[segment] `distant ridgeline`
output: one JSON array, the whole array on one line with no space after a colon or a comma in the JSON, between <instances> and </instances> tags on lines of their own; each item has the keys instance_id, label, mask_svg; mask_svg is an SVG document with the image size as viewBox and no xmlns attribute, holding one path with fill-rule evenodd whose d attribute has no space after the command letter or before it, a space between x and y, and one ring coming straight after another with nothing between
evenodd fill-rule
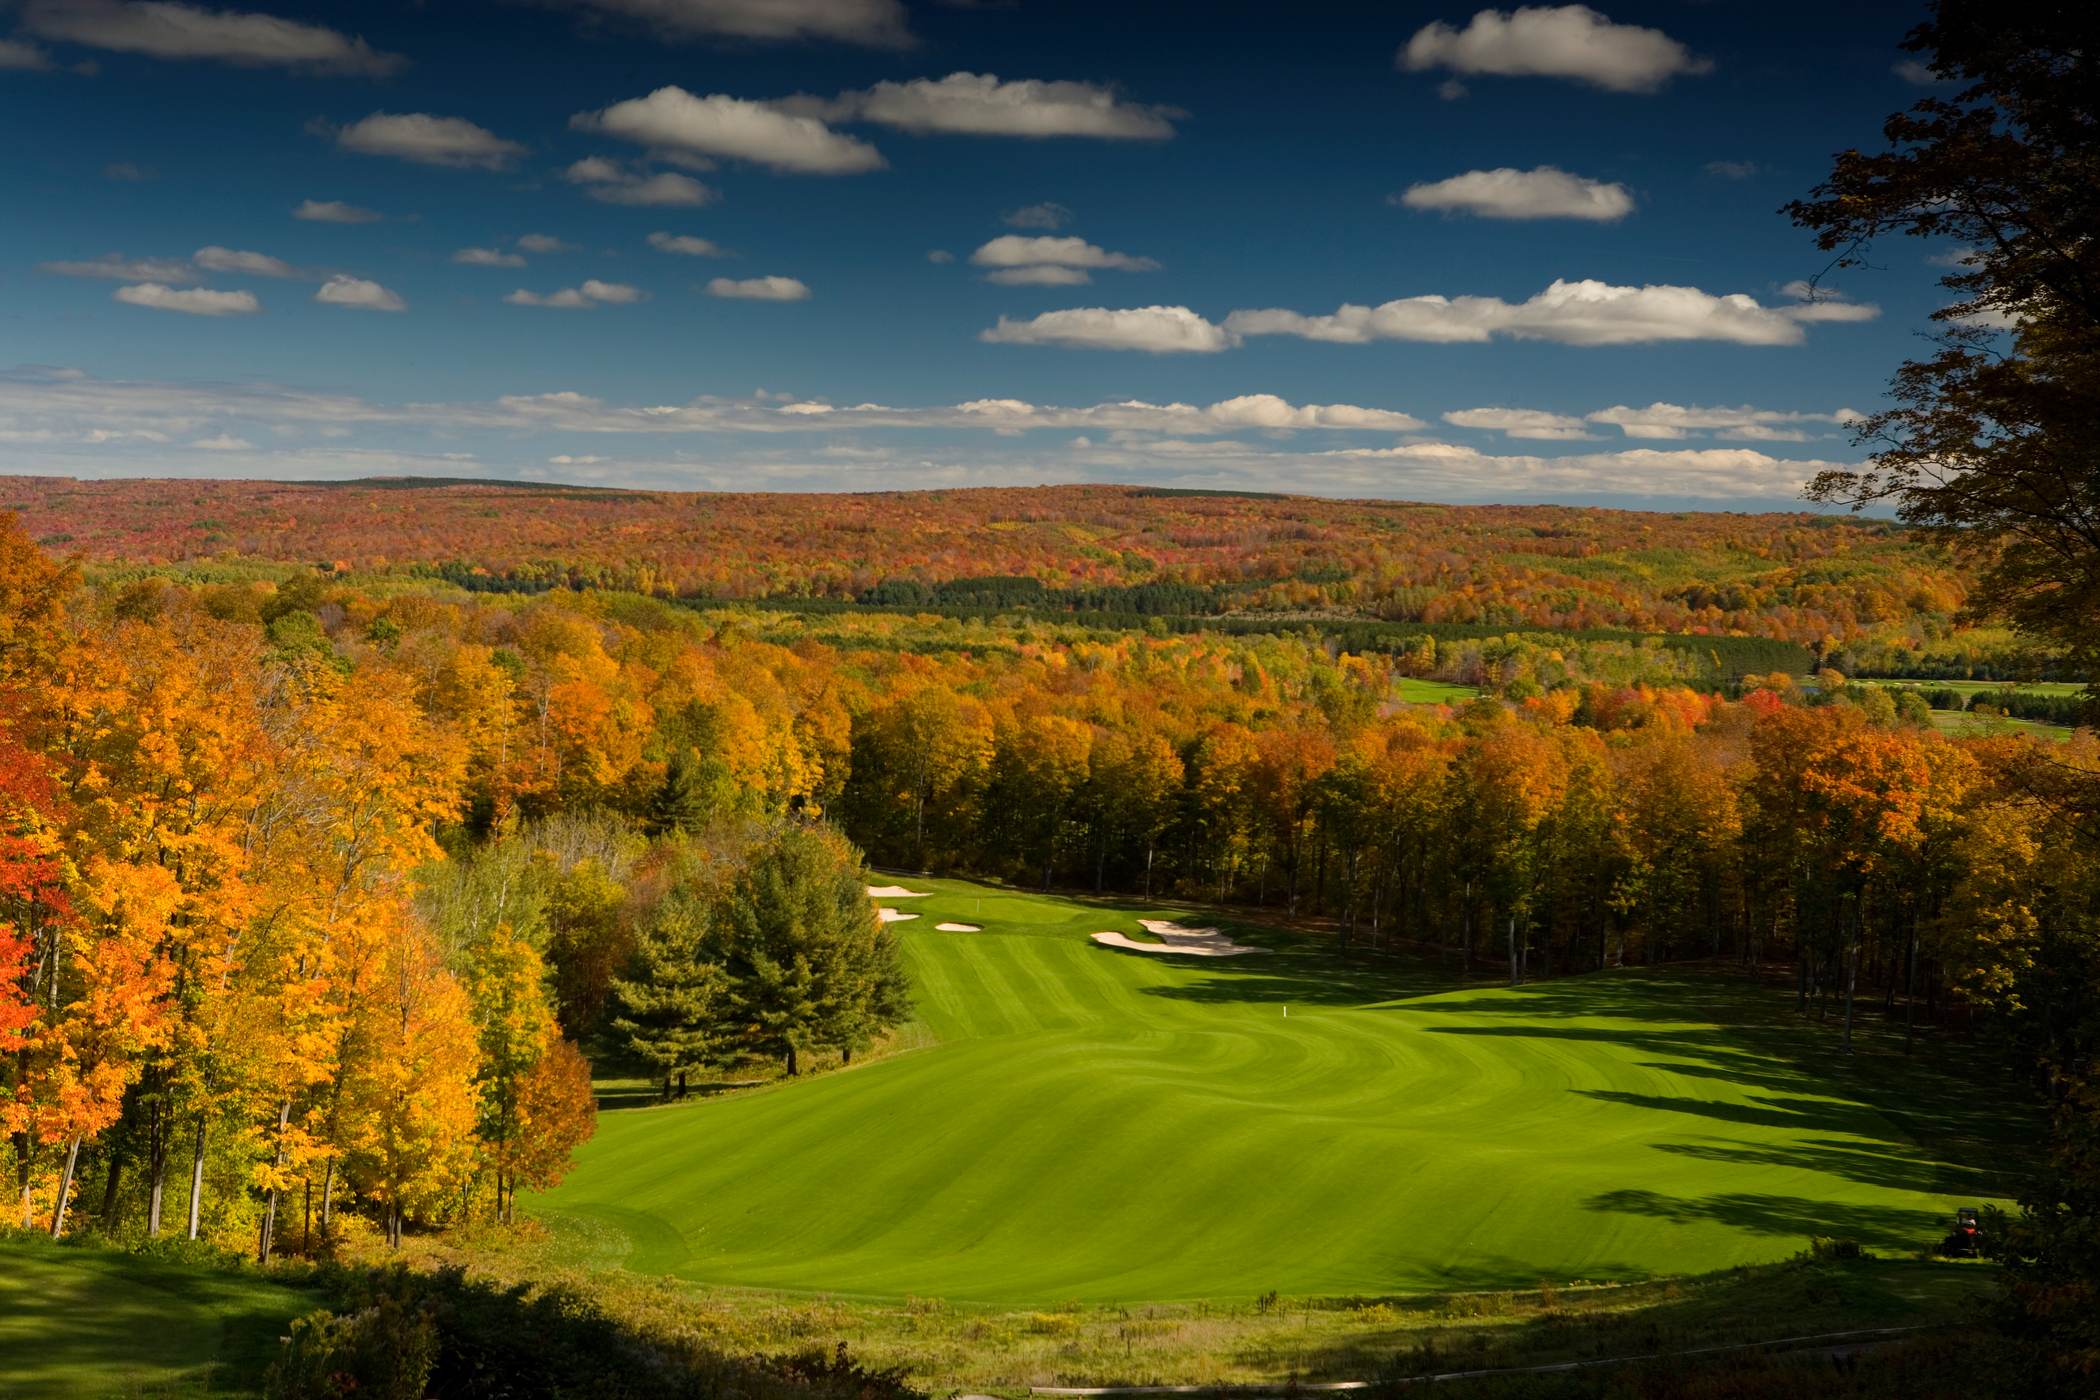
<instances>
[{"instance_id":1,"label":"distant ridgeline","mask_svg":"<svg viewBox=\"0 0 2100 1400\"><path fill-rule=\"evenodd\" d=\"M1270 632L1311 628L1352 648L1403 649L1411 639L1476 640L1516 634L1654 646L1701 655L1706 678L1833 664L1848 674L1977 679L2049 676L2046 659L2020 654L2009 635L1960 623L1967 574L1921 534L1889 521L1808 514L1663 513L1543 506L1467 506L1110 486L1073 486L826 495L635 492L547 485L401 480L326 483L14 480L0 481L0 510L17 510L30 537L105 571L175 568L227 579L272 576L287 566L432 579L475 592L626 591L693 604L821 612L907 612L959 618L1030 617L1098 628Z\"/></svg>"}]
</instances>

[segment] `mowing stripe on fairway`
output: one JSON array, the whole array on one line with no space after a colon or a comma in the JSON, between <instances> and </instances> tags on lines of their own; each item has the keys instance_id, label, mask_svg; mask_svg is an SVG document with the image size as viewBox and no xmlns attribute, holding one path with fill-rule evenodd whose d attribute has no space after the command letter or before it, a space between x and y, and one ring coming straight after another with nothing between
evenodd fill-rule
<instances>
[{"instance_id":1,"label":"mowing stripe on fairway","mask_svg":"<svg viewBox=\"0 0 2100 1400\"><path fill-rule=\"evenodd\" d=\"M1088 934L1175 910L1125 909L915 877L921 919L896 926L931 1048L774 1088L665 1111L608 1111L569 1179L530 1208L585 1216L630 1234L629 1266L708 1282L879 1297L933 1296L981 1302L1124 1301L1485 1288L1695 1272L1786 1256L1820 1233L1891 1251L1929 1246L1955 1204L2003 1191L1990 1172L1991 1136L2020 1131L1969 1096L1944 1094L1945 1068L1876 1051L1846 1062L1828 1029L1799 1021L1788 998L1724 976L1621 971L1511 989L1444 989L1417 963L1370 970L1320 951L1202 962L1123 954L1091 944ZM979 933L938 933L944 919L983 925ZM1986 1160L1955 1160L1953 1141Z\"/></svg>"}]
</instances>

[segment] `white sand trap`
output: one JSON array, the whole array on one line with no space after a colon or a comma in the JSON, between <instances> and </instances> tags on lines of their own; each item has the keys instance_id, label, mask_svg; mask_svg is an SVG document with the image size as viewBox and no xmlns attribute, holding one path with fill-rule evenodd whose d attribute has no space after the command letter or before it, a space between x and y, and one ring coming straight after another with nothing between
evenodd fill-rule
<instances>
[{"instance_id":1,"label":"white sand trap","mask_svg":"<svg viewBox=\"0 0 2100 1400\"><path fill-rule=\"evenodd\" d=\"M877 910L879 921L885 924L897 922L914 920L920 917L920 914L902 912L892 908L882 907Z\"/></svg>"},{"instance_id":2,"label":"white sand trap","mask_svg":"<svg viewBox=\"0 0 2100 1400\"><path fill-rule=\"evenodd\" d=\"M974 932L981 931L980 926L965 923L953 922L945 922L934 925L938 931L953 932Z\"/></svg>"},{"instance_id":3,"label":"white sand trap","mask_svg":"<svg viewBox=\"0 0 2100 1400\"><path fill-rule=\"evenodd\" d=\"M1097 932L1090 936L1098 944L1136 952L1207 957L1224 957L1268 951L1258 947L1238 944L1226 937L1216 928L1189 929L1171 920L1139 920L1142 927L1162 939L1159 944L1138 942L1118 932Z\"/></svg>"},{"instance_id":4,"label":"white sand trap","mask_svg":"<svg viewBox=\"0 0 2100 1400\"><path fill-rule=\"evenodd\" d=\"M914 892L902 886L891 885L889 886L867 886L867 892L870 897L878 899L891 898L919 898L930 897L927 892Z\"/></svg>"}]
</instances>

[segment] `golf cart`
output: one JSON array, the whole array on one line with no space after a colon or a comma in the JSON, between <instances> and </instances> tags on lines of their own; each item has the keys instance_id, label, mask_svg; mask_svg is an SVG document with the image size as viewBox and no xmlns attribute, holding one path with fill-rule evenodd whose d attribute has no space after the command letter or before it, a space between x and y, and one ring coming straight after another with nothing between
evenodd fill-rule
<instances>
[{"instance_id":1,"label":"golf cart","mask_svg":"<svg viewBox=\"0 0 2100 1400\"><path fill-rule=\"evenodd\" d=\"M1940 1244L1938 1251L1942 1256L1975 1258L1981 1256L1984 1242L1979 1211L1972 1207L1959 1207L1956 1212L1955 1226Z\"/></svg>"}]
</instances>

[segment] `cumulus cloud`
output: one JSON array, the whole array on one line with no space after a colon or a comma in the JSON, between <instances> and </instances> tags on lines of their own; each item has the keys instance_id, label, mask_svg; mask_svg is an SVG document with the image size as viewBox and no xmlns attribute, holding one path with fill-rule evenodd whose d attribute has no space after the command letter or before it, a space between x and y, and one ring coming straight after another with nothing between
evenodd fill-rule
<instances>
[{"instance_id":1,"label":"cumulus cloud","mask_svg":"<svg viewBox=\"0 0 2100 1400\"><path fill-rule=\"evenodd\" d=\"M953 253L944 249L932 249L927 252L926 258L928 262L937 265L944 265L951 264L956 260Z\"/></svg>"},{"instance_id":2,"label":"cumulus cloud","mask_svg":"<svg viewBox=\"0 0 2100 1400\"><path fill-rule=\"evenodd\" d=\"M43 39L170 60L209 60L247 67L278 67L304 71L371 77L386 76L406 66L404 57L375 50L362 40L328 28L250 12L208 9L166 0L29 0L20 14L24 30Z\"/></svg>"},{"instance_id":3,"label":"cumulus cloud","mask_svg":"<svg viewBox=\"0 0 2100 1400\"><path fill-rule=\"evenodd\" d=\"M785 172L812 174L850 174L883 168L886 162L874 147L830 129L822 120L720 93L699 97L677 86L664 86L645 97L626 100L601 110L576 114L570 121L573 128L615 136L656 150L747 161Z\"/></svg>"},{"instance_id":4,"label":"cumulus cloud","mask_svg":"<svg viewBox=\"0 0 2100 1400\"><path fill-rule=\"evenodd\" d=\"M552 254L576 251L576 246L554 236L534 233L520 236L515 241L517 246L528 252L543 254Z\"/></svg>"},{"instance_id":5,"label":"cumulus cloud","mask_svg":"<svg viewBox=\"0 0 2100 1400\"><path fill-rule=\"evenodd\" d=\"M1801 486L1820 471L1842 464L1817 460L1782 459L1748 448L1636 449L1546 457L1516 454L1492 454L1459 444L1420 442L1385 448L1339 449L1322 455L1332 459L1408 470L1418 486L1463 499L1551 498L1590 494L1701 499L1782 499L1797 496Z\"/></svg>"},{"instance_id":6,"label":"cumulus cloud","mask_svg":"<svg viewBox=\"0 0 2100 1400\"><path fill-rule=\"evenodd\" d=\"M1012 228L1055 230L1071 222L1073 214L1069 208L1054 202L1040 202L1015 209L1005 214L1002 221Z\"/></svg>"},{"instance_id":7,"label":"cumulus cloud","mask_svg":"<svg viewBox=\"0 0 2100 1400\"><path fill-rule=\"evenodd\" d=\"M1132 271L1155 270L1160 265L1150 258L1109 251L1076 237L1001 235L980 246L971 256L972 265L991 268L1016 268L1047 265L1085 269L1112 269Z\"/></svg>"},{"instance_id":8,"label":"cumulus cloud","mask_svg":"<svg viewBox=\"0 0 2100 1400\"><path fill-rule=\"evenodd\" d=\"M115 300L137 306L203 316L222 316L252 314L262 309L254 294L244 291L219 291L201 288L175 289L161 283L147 282L118 288L113 295Z\"/></svg>"},{"instance_id":9,"label":"cumulus cloud","mask_svg":"<svg viewBox=\"0 0 2100 1400\"><path fill-rule=\"evenodd\" d=\"M568 181L585 186L590 197L602 202L645 207L696 207L712 202L716 193L703 183L676 172L647 173L633 170L620 162L603 157L588 157L572 163L564 173Z\"/></svg>"},{"instance_id":10,"label":"cumulus cloud","mask_svg":"<svg viewBox=\"0 0 2100 1400\"><path fill-rule=\"evenodd\" d=\"M152 258L127 258L122 253L111 252L94 259L49 261L38 264L40 271L64 276L111 279L131 282L186 283L198 280L197 272L192 266L178 259Z\"/></svg>"},{"instance_id":11,"label":"cumulus cloud","mask_svg":"<svg viewBox=\"0 0 2100 1400\"><path fill-rule=\"evenodd\" d=\"M1073 348L1133 350L1151 353L1215 353L1238 344L1239 334L1212 323L1185 306L1152 306L1126 309L1076 308L1046 312L1026 321L1001 317L995 326L980 333L980 339L989 343L1058 345Z\"/></svg>"},{"instance_id":12,"label":"cumulus cloud","mask_svg":"<svg viewBox=\"0 0 2100 1400\"><path fill-rule=\"evenodd\" d=\"M541 294L521 289L506 295L502 300L514 305L563 309L588 309L607 304L631 304L644 300L647 295L631 285L588 279L578 287L559 290L553 293Z\"/></svg>"},{"instance_id":13,"label":"cumulus cloud","mask_svg":"<svg viewBox=\"0 0 2100 1400\"><path fill-rule=\"evenodd\" d=\"M1845 407L1829 413L1790 412L1741 407L1699 407L1657 402L1641 408L1620 405L1586 414L1586 422L1617 427L1628 438L1674 440L1709 434L1730 439L1760 441L1803 441L1809 436L1808 427L1839 427L1857 420L1862 415Z\"/></svg>"},{"instance_id":14,"label":"cumulus cloud","mask_svg":"<svg viewBox=\"0 0 2100 1400\"><path fill-rule=\"evenodd\" d=\"M707 257L722 257L728 255L720 246L707 239L688 235L677 235L662 231L650 233L647 239L648 245L661 252L686 256Z\"/></svg>"},{"instance_id":15,"label":"cumulus cloud","mask_svg":"<svg viewBox=\"0 0 2100 1400\"><path fill-rule=\"evenodd\" d=\"M1453 411L1442 414L1443 421L1457 427L1499 432L1510 438L1534 440L1585 440L1593 438L1583 418L1536 410L1501 408L1497 407Z\"/></svg>"},{"instance_id":16,"label":"cumulus cloud","mask_svg":"<svg viewBox=\"0 0 2100 1400\"><path fill-rule=\"evenodd\" d=\"M909 47L912 41L902 0L567 0L572 5L633 21L662 37L676 39L719 37L764 41L824 40L885 48Z\"/></svg>"},{"instance_id":17,"label":"cumulus cloud","mask_svg":"<svg viewBox=\"0 0 2100 1400\"><path fill-rule=\"evenodd\" d=\"M1428 295L1393 300L1377 306L1346 304L1330 314L1308 315L1280 308L1234 311L1224 327L1237 336L1280 334L1338 343L1396 340L1448 343L1485 342L1497 336L1584 346L1621 345L1704 340L1749 345L1791 345L1803 342L1802 323L1830 319L1863 320L1879 313L1876 307L1857 305L1840 317L1819 311L1824 302L1771 307L1742 292L1716 296L1696 288L1666 285L1618 286L1594 280L1558 281L1520 304L1493 297Z\"/></svg>"},{"instance_id":18,"label":"cumulus cloud","mask_svg":"<svg viewBox=\"0 0 2100 1400\"><path fill-rule=\"evenodd\" d=\"M985 275L985 280L1000 285L1028 285L1061 286L1088 285L1091 281L1090 273L1081 268L1053 265L1039 265L998 269Z\"/></svg>"},{"instance_id":19,"label":"cumulus cloud","mask_svg":"<svg viewBox=\"0 0 2100 1400\"><path fill-rule=\"evenodd\" d=\"M1618 221L1634 210L1634 200L1625 186L1570 174L1550 165L1527 170L1503 168L1471 171L1439 181L1412 185L1396 201L1408 208L1514 220L1561 218L1603 222Z\"/></svg>"},{"instance_id":20,"label":"cumulus cloud","mask_svg":"<svg viewBox=\"0 0 2100 1400\"><path fill-rule=\"evenodd\" d=\"M353 224L376 222L385 217L377 212L340 201L321 201L306 199L293 212L293 218L308 221Z\"/></svg>"},{"instance_id":21,"label":"cumulus cloud","mask_svg":"<svg viewBox=\"0 0 2100 1400\"><path fill-rule=\"evenodd\" d=\"M1175 135L1174 120L1186 115L1176 108L1129 103L1108 87L1076 81L1002 80L990 73L955 72L939 79L880 82L867 89L845 92L830 100L803 94L776 104L782 109L829 121L865 121L915 133L942 133L1038 138L1072 137L1117 140L1166 140Z\"/></svg>"},{"instance_id":22,"label":"cumulus cloud","mask_svg":"<svg viewBox=\"0 0 2100 1400\"><path fill-rule=\"evenodd\" d=\"M1481 10L1463 30L1436 21L1419 30L1398 54L1398 65L1411 72L1442 68L1466 75L1539 76L1568 79L1619 92L1653 92L1678 75L1696 75L1711 71L1712 64L1659 30L1617 23L1584 5L1526 6L1512 12Z\"/></svg>"},{"instance_id":23,"label":"cumulus cloud","mask_svg":"<svg viewBox=\"0 0 2100 1400\"><path fill-rule=\"evenodd\" d=\"M515 268L525 266L527 261L523 256L498 249L478 247L468 247L457 250L451 257L452 263L471 266Z\"/></svg>"},{"instance_id":24,"label":"cumulus cloud","mask_svg":"<svg viewBox=\"0 0 2100 1400\"><path fill-rule=\"evenodd\" d=\"M306 275L302 270L285 261L259 252L239 250L211 245L196 250L192 260L197 267L214 272L281 279L299 278Z\"/></svg>"},{"instance_id":25,"label":"cumulus cloud","mask_svg":"<svg viewBox=\"0 0 2100 1400\"><path fill-rule=\"evenodd\" d=\"M211 451L242 451L251 450L255 444L247 440L230 434L222 433L212 437L194 440L187 445L191 447Z\"/></svg>"},{"instance_id":26,"label":"cumulus cloud","mask_svg":"<svg viewBox=\"0 0 2100 1400\"><path fill-rule=\"evenodd\" d=\"M21 41L0 39L0 71L45 71L53 66L47 53L36 45Z\"/></svg>"},{"instance_id":27,"label":"cumulus cloud","mask_svg":"<svg viewBox=\"0 0 2100 1400\"><path fill-rule=\"evenodd\" d=\"M714 278L707 283L706 290L709 295L720 298L777 301L796 301L808 299L811 294L810 289L796 278L773 275L744 279Z\"/></svg>"},{"instance_id":28,"label":"cumulus cloud","mask_svg":"<svg viewBox=\"0 0 2100 1400\"><path fill-rule=\"evenodd\" d=\"M456 168L504 169L527 150L523 145L504 139L467 119L419 113L376 113L337 131L335 140L341 148L363 154L385 156L426 164Z\"/></svg>"},{"instance_id":29,"label":"cumulus cloud","mask_svg":"<svg viewBox=\"0 0 2100 1400\"><path fill-rule=\"evenodd\" d=\"M312 299L323 304L355 309L389 312L401 312L407 310L407 303L395 293L376 282L340 273L328 278Z\"/></svg>"}]
</instances>

